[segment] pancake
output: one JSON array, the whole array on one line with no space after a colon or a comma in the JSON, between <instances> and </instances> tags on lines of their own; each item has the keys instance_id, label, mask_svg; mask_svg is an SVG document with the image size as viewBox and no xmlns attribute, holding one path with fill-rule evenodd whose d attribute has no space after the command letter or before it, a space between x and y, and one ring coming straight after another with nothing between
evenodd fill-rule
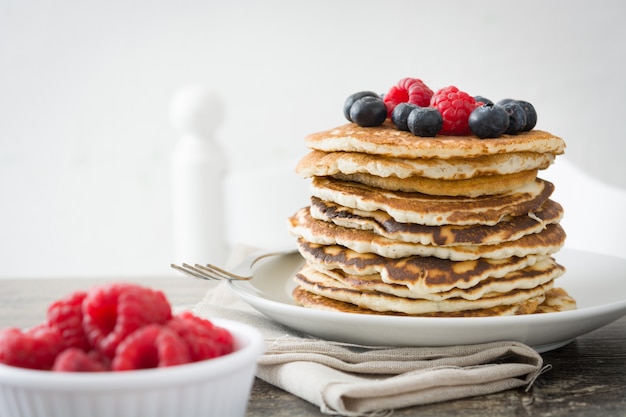
<instances>
[{"instance_id":1,"label":"pancake","mask_svg":"<svg viewBox=\"0 0 626 417\"><path fill-rule=\"evenodd\" d=\"M556 252L563 246L565 239L565 233L559 224L548 225L539 233L524 236L517 240L493 245L462 245L444 246L426 245L418 243L404 242L389 239L367 230L350 229L331 223L314 219L310 214L309 207L303 207L289 219L290 232L294 235L300 237L309 242L326 245L340 245L361 253L374 253L384 257L394 259L416 255L425 257L429 256L456 261L473 260L481 258L493 258L500 259L514 256L523 257L529 255L548 255Z\"/></svg>"},{"instance_id":2,"label":"pancake","mask_svg":"<svg viewBox=\"0 0 626 417\"><path fill-rule=\"evenodd\" d=\"M513 217L509 216L492 226L478 225L458 226L454 225L428 226L412 223L401 223L396 221L388 214L380 210L374 211L366 211L349 208L313 197L311 199L310 213L313 218L348 228L368 230L387 238L402 241L442 246L464 244L493 244L520 239L524 235L541 232L546 225L558 223L562 219L563 211L561 205L551 200L546 201L539 209L527 214Z\"/></svg>"},{"instance_id":3,"label":"pancake","mask_svg":"<svg viewBox=\"0 0 626 417\"><path fill-rule=\"evenodd\" d=\"M476 286L488 279L500 279L522 269L527 269L537 264L554 263L553 259L548 256L540 256L530 255L525 257L514 257L499 259L480 258L476 260L464 261L453 261L431 257L425 257L415 256L387 262L380 272L382 281L387 283L405 286L416 294L422 294L446 292L456 288L461 289L468 289Z\"/></svg>"},{"instance_id":4,"label":"pancake","mask_svg":"<svg viewBox=\"0 0 626 417\"><path fill-rule=\"evenodd\" d=\"M505 193L516 189L534 181L537 176L537 169L509 174L483 176L457 180L444 180L427 178L415 176L406 178L388 177L380 177L365 173L344 174L342 173L333 175L334 178L344 181L352 181L387 190L417 193L439 196L456 196L475 197Z\"/></svg>"},{"instance_id":5,"label":"pancake","mask_svg":"<svg viewBox=\"0 0 626 417\"><path fill-rule=\"evenodd\" d=\"M568 294L563 288L552 288L545 293L546 298L542 304L537 309L536 313L552 313L564 311L575 310L577 307L575 299Z\"/></svg>"},{"instance_id":6,"label":"pancake","mask_svg":"<svg viewBox=\"0 0 626 417\"><path fill-rule=\"evenodd\" d=\"M517 289L503 293L489 293L476 300L468 300L460 298L452 298L435 301L420 299L412 299L396 296L375 291L360 291L344 284L314 269L305 267L294 276L294 281L305 290L332 299L349 303L372 310L383 312L390 311L413 315L433 313L447 313L483 309L521 304L531 299L540 299L537 305L543 301L545 292L552 288L553 281L527 289Z\"/></svg>"},{"instance_id":7,"label":"pancake","mask_svg":"<svg viewBox=\"0 0 626 417\"><path fill-rule=\"evenodd\" d=\"M302 158L296 166L296 172L304 178L309 178L315 176L330 176L341 173L346 174L364 173L379 177L392 177L401 178L418 177L447 180L458 180L493 175L505 175L525 171L546 169L552 164L555 158L553 154L534 152L519 152L485 155L472 158L432 159L421 158L411 159L396 158L353 152L325 152L313 150Z\"/></svg>"},{"instance_id":8,"label":"pancake","mask_svg":"<svg viewBox=\"0 0 626 417\"><path fill-rule=\"evenodd\" d=\"M494 293L504 293L519 289L530 289L549 282L564 274L564 268L556 263L553 258L545 257L533 265L507 274L499 278L492 277L481 281L477 284L469 288L454 288L450 290L441 292L415 292L403 285L384 282L379 274L375 274L362 276L346 274L339 270L319 271L346 286L361 291L373 291L411 299L423 299L433 301L439 301L454 298L460 298L468 300L476 300ZM310 264L304 268L311 268ZM300 271L305 275L307 273Z\"/></svg>"},{"instance_id":9,"label":"pancake","mask_svg":"<svg viewBox=\"0 0 626 417\"><path fill-rule=\"evenodd\" d=\"M456 288L465 289L470 288L489 278L500 278L512 272L532 266L543 258L533 255L500 259L481 258L477 260L467 261L453 261L431 257L412 256L407 258L389 259L370 253L359 253L338 245L316 245L298 238L298 249L310 267L330 274L332 270L348 275L363 276L380 275L383 282L396 285L401 285L418 294L424 294L445 292Z\"/></svg>"},{"instance_id":10,"label":"pancake","mask_svg":"<svg viewBox=\"0 0 626 417\"><path fill-rule=\"evenodd\" d=\"M533 130L515 135L503 135L497 138L485 140L472 136L438 136L433 138L419 137L409 132L397 130L388 119L381 126L363 128L351 123L346 124L329 130L308 135L305 139L306 145L312 149L327 152L359 152L369 154L400 158L437 158L441 159L458 158L470 158L487 155L518 152L534 152L558 155L565 152L565 143L562 139L547 132L539 130Z\"/></svg>"},{"instance_id":11,"label":"pancake","mask_svg":"<svg viewBox=\"0 0 626 417\"><path fill-rule=\"evenodd\" d=\"M328 311L355 314L396 316L439 317L479 317L502 316L529 314L533 313L542 306L541 301L547 297L532 298L522 303L516 305L500 306L488 309L483 309L455 312L444 312L430 313L419 315L410 315L397 312L380 312L357 306L353 304L332 299L309 292L298 286L292 292L293 299L299 304L304 307ZM549 290L546 294L550 294Z\"/></svg>"},{"instance_id":12,"label":"pancake","mask_svg":"<svg viewBox=\"0 0 626 417\"><path fill-rule=\"evenodd\" d=\"M359 253L350 249L337 245L325 245L312 243L298 237L297 242L298 250L304 259L310 264L314 265L319 269L339 269L349 274L364 275L372 274L381 272L388 260L376 254L370 253Z\"/></svg>"},{"instance_id":13,"label":"pancake","mask_svg":"<svg viewBox=\"0 0 626 417\"><path fill-rule=\"evenodd\" d=\"M315 197L347 207L365 211L381 210L389 214L396 222L413 223L431 226L452 225L469 225L474 224L495 225L507 216L525 215L539 208L548 200L554 189L554 185L547 181L538 179L515 190L501 194L476 198L431 196L424 194L384 190L358 183L338 180L327 177L315 177L311 182L311 194Z\"/></svg>"}]
</instances>

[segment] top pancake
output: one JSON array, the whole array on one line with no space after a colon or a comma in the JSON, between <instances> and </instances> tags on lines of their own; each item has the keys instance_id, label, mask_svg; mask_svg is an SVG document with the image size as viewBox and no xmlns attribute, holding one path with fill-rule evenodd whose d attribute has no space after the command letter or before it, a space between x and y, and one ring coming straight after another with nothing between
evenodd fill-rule
<instances>
[{"instance_id":1,"label":"top pancake","mask_svg":"<svg viewBox=\"0 0 626 417\"><path fill-rule=\"evenodd\" d=\"M539 130L533 130L515 135L505 135L492 139L480 139L475 136L440 136L429 138L416 136L409 132L397 130L388 119L381 126L364 128L352 123L341 126L325 131L312 134L306 137L305 142L309 148L327 152L341 151L346 152L357 152L403 158L467 158L504 153L519 152L532 152L547 153L557 155L564 153L565 143L562 139L547 132Z\"/></svg>"}]
</instances>

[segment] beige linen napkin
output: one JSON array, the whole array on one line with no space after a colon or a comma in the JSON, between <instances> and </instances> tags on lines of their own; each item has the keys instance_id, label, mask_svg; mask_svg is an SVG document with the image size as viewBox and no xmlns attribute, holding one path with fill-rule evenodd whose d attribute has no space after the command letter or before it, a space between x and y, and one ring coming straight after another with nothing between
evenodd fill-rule
<instances>
[{"instance_id":1,"label":"beige linen napkin","mask_svg":"<svg viewBox=\"0 0 626 417\"><path fill-rule=\"evenodd\" d=\"M220 283L208 291L202 302L195 306L194 313L204 317L220 317L247 323L261 330L265 337L267 345L266 353L259 359L257 376L266 381L319 406L322 413L349 416L382 416L391 414L393 409L497 392L523 386L530 386L542 371L542 357L531 348L518 342L501 342L464 346L424 348L404 348L368 347L322 340L306 336L276 323L247 305L224 283Z\"/></svg>"}]
</instances>

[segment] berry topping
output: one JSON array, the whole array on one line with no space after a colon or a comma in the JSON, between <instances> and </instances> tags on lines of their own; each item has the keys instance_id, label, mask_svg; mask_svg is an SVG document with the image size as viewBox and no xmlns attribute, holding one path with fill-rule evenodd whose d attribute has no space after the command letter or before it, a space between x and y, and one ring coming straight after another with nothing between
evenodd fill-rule
<instances>
[{"instance_id":1,"label":"berry topping","mask_svg":"<svg viewBox=\"0 0 626 417\"><path fill-rule=\"evenodd\" d=\"M436 108L428 107L420 107L410 112L407 121L408 128L414 135L426 137L432 137L436 136L443 126L443 120L440 112Z\"/></svg>"},{"instance_id":2,"label":"berry topping","mask_svg":"<svg viewBox=\"0 0 626 417\"><path fill-rule=\"evenodd\" d=\"M361 91L351 95L345 100L343 108L343 112L344 116L348 121L353 122L352 118L350 116L350 110L353 104L358 100L364 97L374 97L381 98L377 93L370 91Z\"/></svg>"},{"instance_id":3,"label":"berry topping","mask_svg":"<svg viewBox=\"0 0 626 417\"><path fill-rule=\"evenodd\" d=\"M515 134L533 129L537 122L537 114L533 105L525 101L508 98L503 99L495 103L488 98L478 95L473 97L453 86L442 88L435 93L419 79L406 77L402 79L385 94L380 95L371 91L361 91L353 94L346 99L343 109L344 115L348 120L362 127L380 126L388 116L399 131L410 131L418 136L433 137L439 135L463 136L473 134L482 138L494 138L505 134ZM424 109L414 115L411 126L409 124L409 116L417 109ZM482 106L487 106L475 113L470 127L470 114ZM502 122L502 109L507 113L508 123ZM386 118L380 105L381 100L386 109ZM442 118L442 127L438 130L438 118ZM426 108L432 108L440 114L430 110Z\"/></svg>"},{"instance_id":4,"label":"berry topping","mask_svg":"<svg viewBox=\"0 0 626 417\"><path fill-rule=\"evenodd\" d=\"M393 110L391 114L391 119L393 123L398 130L405 131L409 131L409 126L408 128L407 121L408 117L412 110L419 108L419 106L408 102L404 102L398 104Z\"/></svg>"},{"instance_id":5,"label":"berry topping","mask_svg":"<svg viewBox=\"0 0 626 417\"><path fill-rule=\"evenodd\" d=\"M521 106L515 101L511 101L505 103L501 105L505 110L509 117L509 125L504 133L509 134L517 134L521 132L524 128L526 124L526 114Z\"/></svg>"},{"instance_id":6,"label":"berry topping","mask_svg":"<svg viewBox=\"0 0 626 417\"><path fill-rule=\"evenodd\" d=\"M174 317L168 322L167 326L178 334L182 339L186 341L189 347L192 360L196 361L199 360L209 359L232 352L234 348L232 335L227 331L219 326L215 326L209 321L196 316L189 312L183 312Z\"/></svg>"},{"instance_id":7,"label":"berry topping","mask_svg":"<svg viewBox=\"0 0 626 417\"><path fill-rule=\"evenodd\" d=\"M499 100L496 104L502 106L505 104L515 101L515 100L510 98L507 98Z\"/></svg>"},{"instance_id":8,"label":"berry topping","mask_svg":"<svg viewBox=\"0 0 626 417\"><path fill-rule=\"evenodd\" d=\"M112 369L115 371L124 371L138 369L144 369L177 365L190 362L191 360L187 344L180 338L176 332L165 326L154 324L149 324L137 330L124 339L119 345L112 363Z\"/></svg>"},{"instance_id":9,"label":"berry topping","mask_svg":"<svg viewBox=\"0 0 626 417\"><path fill-rule=\"evenodd\" d=\"M52 369L53 371L70 372L101 372L109 370L100 360L98 360L96 355L92 354L91 355L80 349L76 348L68 348L63 351L57 356Z\"/></svg>"},{"instance_id":10,"label":"berry topping","mask_svg":"<svg viewBox=\"0 0 626 417\"><path fill-rule=\"evenodd\" d=\"M47 310L47 322L49 327L56 328L62 336L63 342L65 347L73 347L81 349L85 351L89 350L90 345L83 329L83 323L82 304L86 295L86 291L77 291L52 303Z\"/></svg>"},{"instance_id":11,"label":"berry topping","mask_svg":"<svg viewBox=\"0 0 626 417\"><path fill-rule=\"evenodd\" d=\"M507 129L509 125L509 116L506 110L500 105L486 104L476 108L470 115L468 122L471 132L481 138L496 138L503 134Z\"/></svg>"},{"instance_id":12,"label":"berry topping","mask_svg":"<svg viewBox=\"0 0 626 417\"><path fill-rule=\"evenodd\" d=\"M162 324L171 318L171 307L162 292L130 284L114 284L95 288L88 292L83 303L84 326L89 342L106 357L112 358L117 347L125 337L144 325L155 323Z\"/></svg>"},{"instance_id":13,"label":"berry topping","mask_svg":"<svg viewBox=\"0 0 626 417\"><path fill-rule=\"evenodd\" d=\"M526 123L522 131L528 131L532 130L535 126L537 122L537 115L536 111L534 107L531 103L521 100L515 100L523 109L526 116Z\"/></svg>"},{"instance_id":14,"label":"berry topping","mask_svg":"<svg viewBox=\"0 0 626 417\"><path fill-rule=\"evenodd\" d=\"M387 108L387 116L390 117L395 107L400 103L407 102L421 107L425 107L429 106L433 92L430 88L425 85L422 80L414 78L407 78L402 79L385 94L384 101Z\"/></svg>"},{"instance_id":15,"label":"berry topping","mask_svg":"<svg viewBox=\"0 0 626 417\"><path fill-rule=\"evenodd\" d=\"M478 106L473 97L453 86L449 86L439 90L432 96L430 105L439 110L443 119L443 127L439 133L443 135L470 135L470 130L468 120L470 113Z\"/></svg>"},{"instance_id":16,"label":"berry topping","mask_svg":"<svg viewBox=\"0 0 626 417\"><path fill-rule=\"evenodd\" d=\"M9 328L0 330L0 362L8 365L32 369L49 370L52 366L56 357L62 348L62 343L60 333L55 329L51 329L44 325L41 325L24 332L16 328Z\"/></svg>"},{"instance_id":17,"label":"berry topping","mask_svg":"<svg viewBox=\"0 0 626 417\"><path fill-rule=\"evenodd\" d=\"M355 101L350 108L350 120L358 125L362 127L368 127L379 126L384 122L387 117L387 111L383 101L380 97L366 96Z\"/></svg>"},{"instance_id":18,"label":"berry topping","mask_svg":"<svg viewBox=\"0 0 626 417\"><path fill-rule=\"evenodd\" d=\"M492 100L489 99L482 96L474 96L474 98L477 103L481 103L485 105L492 105L494 104Z\"/></svg>"}]
</instances>

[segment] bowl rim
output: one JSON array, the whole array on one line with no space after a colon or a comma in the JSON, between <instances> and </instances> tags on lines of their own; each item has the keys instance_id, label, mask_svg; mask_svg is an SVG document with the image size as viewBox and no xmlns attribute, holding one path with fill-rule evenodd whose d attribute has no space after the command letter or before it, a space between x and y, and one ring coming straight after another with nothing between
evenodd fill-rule
<instances>
[{"instance_id":1,"label":"bowl rim","mask_svg":"<svg viewBox=\"0 0 626 417\"><path fill-rule=\"evenodd\" d=\"M169 386L214 378L254 365L265 350L265 341L259 330L247 324L237 321L219 318L207 318L214 324L225 328L230 331L234 338L235 350L227 355L211 359L168 367L115 372L56 372L23 368L0 364L0 387L4 386L36 388L57 391L118 391L132 389L146 389L163 386Z\"/></svg>"}]
</instances>

